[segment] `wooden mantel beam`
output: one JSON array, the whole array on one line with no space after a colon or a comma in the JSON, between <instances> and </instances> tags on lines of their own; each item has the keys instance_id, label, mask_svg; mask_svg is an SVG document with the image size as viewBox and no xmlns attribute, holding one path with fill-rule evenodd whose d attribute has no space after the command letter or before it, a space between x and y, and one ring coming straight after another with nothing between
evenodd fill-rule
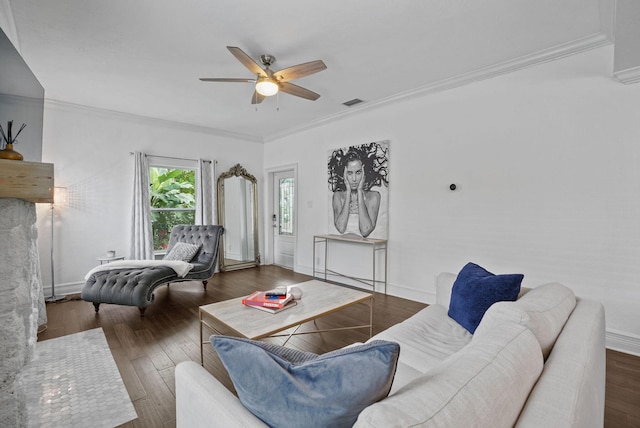
<instances>
[{"instance_id":1,"label":"wooden mantel beam","mask_svg":"<svg viewBox=\"0 0 640 428\"><path fill-rule=\"evenodd\" d=\"M15 198L37 203L53 203L54 179L54 165L48 163L17 161L0 159L0 198Z\"/></svg>"}]
</instances>

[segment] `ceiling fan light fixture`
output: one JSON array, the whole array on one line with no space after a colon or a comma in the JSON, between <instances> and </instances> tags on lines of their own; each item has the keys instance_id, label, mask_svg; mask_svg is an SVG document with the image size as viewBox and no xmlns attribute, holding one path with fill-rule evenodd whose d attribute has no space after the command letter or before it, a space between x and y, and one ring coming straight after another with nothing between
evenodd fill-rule
<instances>
[{"instance_id":1,"label":"ceiling fan light fixture","mask_svg":"<svg viewBox=\"0 0 640 428\"><path fill-rule=\"evenodd\" d=\"M317 60L299 64L274 72L270 67L275 61L275 57L271 55L263 55L259 58L263 66L258 63L238 47L230 46L226 47L234 57L251 72L254 77L253 79L237 78L218 78L214 77L206 78L200 78L201 81L212 82L254 82L255 84L251 100L251 104L259 104L266 98L277 94L281 92L308 100L314 101L318 99L320 95L312 91L289 82L324 70L327 68L322 60Z\"/></svg>"},{"instance_id":2,"label":"ceiling fan light fixture","mask_svg":"<svg viewBox=\"0 0 640 428\"><path fill-rule=\"evenodd\" d=\"M261 95L266 97L275 95L278 92L279 88L278 84L271 79L267 77L260 77L256 83L255 90Z\"/></svg>"}]
</instances>

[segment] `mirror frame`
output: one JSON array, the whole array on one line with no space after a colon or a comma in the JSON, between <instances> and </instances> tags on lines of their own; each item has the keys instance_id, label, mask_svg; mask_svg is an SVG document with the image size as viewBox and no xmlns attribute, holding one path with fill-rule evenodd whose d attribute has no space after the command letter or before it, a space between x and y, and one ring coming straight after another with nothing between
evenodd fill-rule
<instances>
[{"instance_id":1,"label":"mirror frame","mask_svg":"<svg viewBox=\"0 0 640 428\"><path fill-rule=\"evenodd\" d=\"M257 186L257 179L239 164L237 164L222 174L217 178L217 196L218 224L225 226L225 209L224 180L233 177L239 177L244 178L251 182L253 194L253 227L254 249L255 259L251 261L242 261L238 263L228 264L225 263L225 233L220 237L219 250L219 269L221 272L258 266L260 263L258 224L258 209Z\"/></svg>"}]
</instances>

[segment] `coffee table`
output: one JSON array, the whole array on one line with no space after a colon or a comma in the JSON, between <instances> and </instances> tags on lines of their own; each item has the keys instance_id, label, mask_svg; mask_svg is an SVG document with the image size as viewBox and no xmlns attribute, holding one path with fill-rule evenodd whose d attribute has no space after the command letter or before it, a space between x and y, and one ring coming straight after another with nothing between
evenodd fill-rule
<instances>
[{"instance_id":1,"label":"coffee table","mask_svg":"<svg viewBox=\"0 0 640 428\"><path fill-rule=\"evenodd\" d=\"M372 337L373 317L373 293L366 292L317 280L313 280L293 285L302 289L303 295L294 307L285 309L275 314L248 307L242 304L242 297L202 306L199 307L200 329L200 348L201 364L203 364L203 347L205 343L203 337L203 326L207 327L217 334L228 334L254 340L269 337L289 336L285 342L293 335L318 333L350 329L369 328L369 337ZM297 332L298 327L306 322L311 321L356 304L369 301L370 311L369 324L349 326L330 329ZM277 335L276 333L292 328L297 327L295 331L291 333Z\"/></svg>"}]
</instances>

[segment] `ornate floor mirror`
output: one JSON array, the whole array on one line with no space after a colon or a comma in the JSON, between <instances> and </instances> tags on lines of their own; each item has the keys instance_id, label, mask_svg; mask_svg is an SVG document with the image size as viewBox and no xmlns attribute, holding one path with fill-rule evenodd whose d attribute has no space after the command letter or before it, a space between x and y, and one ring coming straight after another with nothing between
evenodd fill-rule
<instances>
[{"instance_id":1,"label":"ornate floor mirror","mask_svg":"<svg viewBox=\"0 0 640 428\"><path fill-rule=\"evenodd\" d=\"M228 171L221 174L217 181L218 207L218 216L219 224L225 227L225 231L220 240L219 268L221 272L258 266L260 262L258 235L258 224L257 181L255 177L247 172L241 165L237 164Z\"/></svg>"}]
</instances>

